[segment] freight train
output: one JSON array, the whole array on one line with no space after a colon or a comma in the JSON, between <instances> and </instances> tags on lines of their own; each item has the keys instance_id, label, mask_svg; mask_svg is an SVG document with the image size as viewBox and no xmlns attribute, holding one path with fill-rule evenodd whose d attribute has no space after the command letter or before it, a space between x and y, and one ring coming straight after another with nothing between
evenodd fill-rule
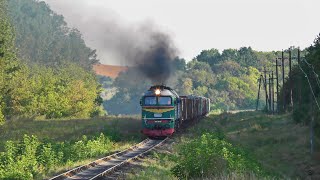
<instances>
[{"instance_id":1,"label":"freight train","mask_svg":"<svg viewBox=\"0 0 320 180\"><path fill-rule=\"evenodd\" d=\"M208 98L197 96L179 96L174 90L169 87L162 85L157 85L155 86L151 86L149 90L145 92L140 101L140 104L142 108L142 133L149 137L164 137L172 135L182 124L191 121L195 120L208 114L210 110L210 101Z\"/></svg>"}]
</instances>

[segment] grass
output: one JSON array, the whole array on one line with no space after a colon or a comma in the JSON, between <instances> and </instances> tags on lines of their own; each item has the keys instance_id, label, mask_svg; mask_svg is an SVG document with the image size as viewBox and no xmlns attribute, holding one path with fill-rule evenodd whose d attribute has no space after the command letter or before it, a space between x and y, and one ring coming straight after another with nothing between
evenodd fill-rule
<instances>
[{"instance_id":1,"label":"grass","mask_svg":"<svg viewBox=\"0 0 320 180\"><path fill-rule=\"evenodd\" d=\"M254 155L264 168L271 172L274 172L278 174L283 178L300 178L304 179L308 177L308 166L315 166L319 165L319 162L314 161L309 152L309 131L308 127L294 123L290 114L278 115L269 115L259 112L243 112L245 113L231 114L222 114L216 118L215 125L221 127L227 136L233 143L246 148Z\"/></svg>"},{"instance_id":2,"label":"grass","mask_svg":"<svg viewBox=\"0 0 320 180\"><path fill-rule=\"evenodd\" d=\"M248 152L251 157L257 161L268 175L264 177L258 176L253 173L225 172L221 174L208 177L201 177L201 179L284 179L309 179L307 178L319 179L320 170L320 164L318 160L310 156L309 149L309 128L305 126L294 123L290 114L278 115L268 115L261 112L243 112L235 114L223 113L224 114L211 113L210 116L203 119L197 124L180 133L174 134L173 143L169 143L164 151L157 152L148 159L144 159L144 168L129 173L127 179L177 179L171 174L170 169L176 164L172 160L172 156L176 155L180 152L178 147L191 141L199 137L205 133L221 130L226 137L226 139L234 145ZM319 139L316 139L316 147L319 147ZM152 176L153 172L157 175ZM320 150L316 149L317 153Z\"/></svg>"},{"instance_id":3,"label":"grass","mask_svg":"<svg viewBox=\"0 0 320 180\"><path fill-rule=\"evenodd\" d=\"M8 121L2 126L0 126L0 155L4 150L4 146L7 141L12 141L17 144L19 144L25 135L32 136L32 135L36 136L39 142L48 142L53 144L57 144L63 142L73 144L82 140L84 135L89 139L95 139L102 133L112 141L112 148L107 152L109 154L113 152L123 150L139 142L144 138L140 132L141 126L141 122L140 118L132 116L124 117L110 117L103 117L91 119L76 119L54 120L33 120L29 119ZM100 154L95 157L68 162L55 167L44 174L40 174L33 178L39 179L48 178L72 168L76 166L82 165L104 156L107 154Z\"/></svg>"},{"instance_id":4,"label":"grass","mask_svg":"<svg viewBox=\"0 0 320 180\"><path fill-rule=\"evenodd\" d=\"M169 160L171 156L167 154L162 152L157 151L152 153L147 159L144 159L139 168L139 170L135 170L130 173L125 179L132 180L154 180L152 179L161 180L174 180L178 179L176 178L171 174L170 169L171 168L172 168L174 164L173 162Z\"/></svg>"},{"instance_id":5,"label":"grass","mask_svg":"<svg viewBox=\"0 0 320 180\"><path fill-rule=\"evenodd\" d=\"M247 158L247 154L242 150L227 144L223 145L224 141L223 133L217 133L218 129L214 123L217 117L220 116L213 113L208 117L203 119L196 125L187 129L182 129L181 131L174 135L173 139L160 149L149 158L145 159L143 169L130 172L126 178L131 179L180 179L172 175L177 163L183 163L181 167L189 166L192 170L192 164L197 164L206 167L205 173L197 178L206 179L234 179L236 176L241 179L257 179L258 177L263 179L263 175L257 175L250 171L254 171L247 165L251 164L255 165L256 163L253 158ZM215 161L215 168L210 165L197 162L196 153L202 153L209 152L211 147L208 147L208 143L203 136L205 133L208 138L216 138L216 140L211 141L212 148L219 148L219 143L226 148L225 150L235 154L236 156L229 153L230 157L225 156L216 152L210 152L215 155L208 155L208 157L215 157L210 161L205 161L210 163ZM226 162L230 163L234 160L227 158L236 158L238 153L243 157L241 161L242 165L235 163L236 164L246 169L243 172L229 171ZM198 175L193 174L191 178L191 172L186 172L182 168L182 171L178 170L183 173L181 179L191 179L197 177ZM192 162L181 161L181 158L184 159L189 157L194 158ZM196 144L200 145L205 149L199 148ZM194 148L188 147L193 144ZM190 157L194 155L196 157ZM157 174L154 176L151 174Z\"/></svg>"},{"instance_id":6,"label":"grass","mask_svg":"<svg viewBox=\"0 0 320 180\"><path fill-rule=\"evenodd\" d=\"M92 137L97 136L101 133L108 135L111 139L116 141L137 142L143 138L140 133L141 126L141 122L139 118L133 117L99 117L101 118L87 119L81 119L49 120L35 120L29 119L8 121L2 126L0 126L0 151L2 151L4 147L4 143L9 140L18 141L22 139L25 134L30 135L34 135L40 139L47 139L51 141L74 141L80 139L85 134L88 138Z\"/></svg>"}]
</instances>

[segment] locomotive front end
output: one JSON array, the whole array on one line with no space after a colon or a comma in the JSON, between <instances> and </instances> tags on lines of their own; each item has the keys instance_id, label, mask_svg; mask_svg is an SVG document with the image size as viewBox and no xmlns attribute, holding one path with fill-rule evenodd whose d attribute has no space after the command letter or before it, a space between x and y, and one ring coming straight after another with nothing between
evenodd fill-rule
<instances>
[{"instance_id":1,"label":"locomotive front end","mask_svg":"<svg viewBox=\"0 0 320 180\"><path fill-rule=\"evenodd\" d=\"M175 123L177 110L175 105L178 97L170 88L163 86L152 86L144 95L141 99L140 103L142 108L142 133L149 137L164 137L169 136L173 134L175 130Z\"/></svg>"}]
</instances>

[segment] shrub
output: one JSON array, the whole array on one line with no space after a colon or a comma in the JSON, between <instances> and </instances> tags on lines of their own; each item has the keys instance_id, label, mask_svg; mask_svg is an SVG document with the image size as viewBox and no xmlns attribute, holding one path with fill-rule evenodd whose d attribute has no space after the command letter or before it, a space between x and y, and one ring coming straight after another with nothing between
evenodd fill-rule
<instances>
[{"instance_id":1,"label":"shrub","mask_svg":"<svg viewBox=\"0 0 320 180\"><path fill-rule=\"evenodd\" d=\"M179 178L187 178L208 177L217 176L229 171L235 171L240 173L253 172L257 174L261 173L260 165L247 155L243 150L236 147L222 139L215 134L205 133L201 137L184 144L179 147L179 155L175 159L177 165L171 169L172 173Z\"/></svg>"}]
</instances>

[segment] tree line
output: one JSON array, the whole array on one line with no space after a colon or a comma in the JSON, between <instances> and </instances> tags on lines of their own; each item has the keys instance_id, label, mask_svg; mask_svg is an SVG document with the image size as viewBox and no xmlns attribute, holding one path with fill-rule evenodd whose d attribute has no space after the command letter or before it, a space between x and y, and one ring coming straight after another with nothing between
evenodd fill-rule
<instances>
[{"instance_id":1,"label":"tree line","mask_svg":"<svg viewBox=\"0 0 320 180\"><path fill-rule=\"evenodd\" d=\"M177 58L173 60L171 66L175 69L166 85L172 87L181 95L195 95L208 97L211 99L212 109L217 110L226 110L255 108L258 85L257 81L260 75L260 71L265 67L272 67L272 61L282 53L278 51L266 52L255 51L250 47L244 47L237 49L226 49L220 52L216 49L203 50L192 60L187 63L185 59ZM118 93L112 98L103 103L109 114L139 114L139 100L144 91L152 84L146 77L141 76L133 66L126 72L121 73L113 82L113 86L117 87Z\"/></svg>"},{"instance_id":2,"label":"tree line","mask_svg":"<svg viewBox=\"0 0 320 180\"><path fill-rule=\"evenodd\" d=\"M40 2L33 0L0 0L0 110L0 124L15 117L34 117L41 116L45 118L79 117L87 117L97 115L103 112L100 107L101 100L99 96L100 90L100 85L91 69L91 65L97 61L95 51L90 49L85 45L80 33L74 29L68 29L62 16L55 14L44 2Z\"/></svg>"}]
</instances>

